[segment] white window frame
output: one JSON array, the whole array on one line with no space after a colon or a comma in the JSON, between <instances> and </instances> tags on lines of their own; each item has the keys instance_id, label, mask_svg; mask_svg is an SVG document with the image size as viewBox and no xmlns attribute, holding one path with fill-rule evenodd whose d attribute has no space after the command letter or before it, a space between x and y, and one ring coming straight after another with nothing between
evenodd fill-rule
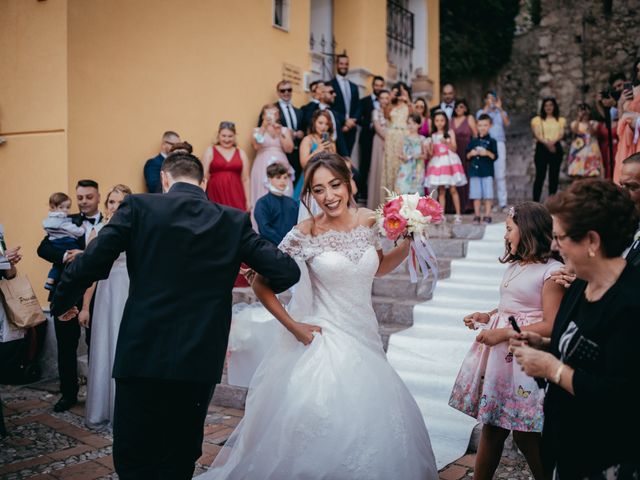
<instances>
[{"instance_id":1,"label":"white window frame","mask_svg":"<svg viewBox=\"0 0 640 480\"><path fill-rule=\"evenodd\" d=\"M282 0L283 10L283 25L277 24L275 20L276 8L276 2L279 0L272 0L272 25L273 27L286 32L289 32L290 24L290 14L291 0Z\"/></svg>"}]
</instances>

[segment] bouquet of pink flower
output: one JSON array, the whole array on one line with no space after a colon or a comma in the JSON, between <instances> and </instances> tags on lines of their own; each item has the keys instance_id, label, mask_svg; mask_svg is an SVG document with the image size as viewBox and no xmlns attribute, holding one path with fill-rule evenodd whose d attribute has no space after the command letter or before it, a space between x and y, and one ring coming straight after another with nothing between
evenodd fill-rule
<instances>
[{"instance_id":1,"label":"bouquet of pink flower","mask_svg":"<svg viewBox=\"0 0 640 480\"><path fill-rule=\"evenodd\" d=\"M409 258L409 270L412 283L417 282L417 272L419 267L425 279L430 271L434 273L433 289L437 280L438 274L437 262L434 252L428 242L427 225L442 222L444 216L443 208L432 196L421 196L417 194L406 194L400 195L389 192L389 197L387 202L376 210L377 223L381 234L390 240L396 241L400 238L412 237Z\"/></svg>"}]
</instances>

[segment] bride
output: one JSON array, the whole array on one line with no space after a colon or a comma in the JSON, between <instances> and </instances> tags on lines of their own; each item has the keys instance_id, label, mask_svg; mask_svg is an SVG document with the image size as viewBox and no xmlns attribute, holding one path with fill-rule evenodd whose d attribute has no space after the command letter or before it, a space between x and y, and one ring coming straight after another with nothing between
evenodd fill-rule
<instances>
[{"instance_id":1,"label":"bride","mask_svg":"<svg viewBox=\"0 0 640 480\"><path fill-rule=\"evenodd\" d=\"M438 475L426 427L417 405L400 378L386 360L371 299L372 279L393 271L409 253L409 242L405 241L385 255L379 247L373 211L353 206L349 171L343 159L335 154L323 152L315 156L306 167L302 198L313 198L321 208L321 213L302 222L285 237L279 248L297 260L303 276L286 311L260 275L250 272L249 278L257 297L284 327L252 379L246 403L245 416L218 455L209 471L200 476L201 480L238 479L400 479L412 480L437 479Z\"/></svg>"}]
</instances>

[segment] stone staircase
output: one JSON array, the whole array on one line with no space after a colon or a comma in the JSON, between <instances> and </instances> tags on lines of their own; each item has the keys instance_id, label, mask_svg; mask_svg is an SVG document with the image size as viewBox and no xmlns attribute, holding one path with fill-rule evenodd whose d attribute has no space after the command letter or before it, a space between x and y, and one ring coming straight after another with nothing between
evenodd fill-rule
<instances>
[{"instance_id":1,"label":"stone staircase","mask_svg":"<svg viewBox=\"0 0 640 480\"><path fill-rule=\"evenodd\" d=\"M372 302L379 324L379 331L386 352L390 335L406 329L413 325L415 306L431 299L432 280L421 279L416 283L411 283L406 260L390 274L374 280ZM444 224L430 227L429 231L430 241L438 259L439 279L445 279L450 276L452 260L466 257L469 240L483 238L485 227L464 223L460 225ZM213 401L216 405L235 408L244 408L247 389L227 384L226 369L222 381L216 388ZM233 303L252 303L257 300L251 288L235 288L233 294ZM290 299L290 292L285 292L279 297L284 304ZM386 250L392 247L391 241L382 246Z\"/></svg>"}]
</instances>

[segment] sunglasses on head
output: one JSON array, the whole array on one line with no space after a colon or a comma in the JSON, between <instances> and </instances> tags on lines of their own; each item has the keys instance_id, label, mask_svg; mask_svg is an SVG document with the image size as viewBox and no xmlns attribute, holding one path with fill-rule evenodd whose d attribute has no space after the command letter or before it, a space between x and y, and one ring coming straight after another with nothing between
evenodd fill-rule
<instances>
[{"instance_id":1,"label":"sunglasses on head","mask_svg":"<svg viewBox=\"0 0 640 480\"><path fill-rule=\"evenodd\" d=\"M292 92L292 88L282 88L278 90L280 91L278 92L283 93L290 93Z\"/></svg>"},{"instance_id":2,"label":"sunglasses on head","mask_svg":"<svg viewBox=\"0 0 640 480\"><path fill-rule=\"evenodd\" d=\"M235 124L234 122L226 121L222 121L219 125L219 129L235 129Z\"/></svg>"}]
</instances>

